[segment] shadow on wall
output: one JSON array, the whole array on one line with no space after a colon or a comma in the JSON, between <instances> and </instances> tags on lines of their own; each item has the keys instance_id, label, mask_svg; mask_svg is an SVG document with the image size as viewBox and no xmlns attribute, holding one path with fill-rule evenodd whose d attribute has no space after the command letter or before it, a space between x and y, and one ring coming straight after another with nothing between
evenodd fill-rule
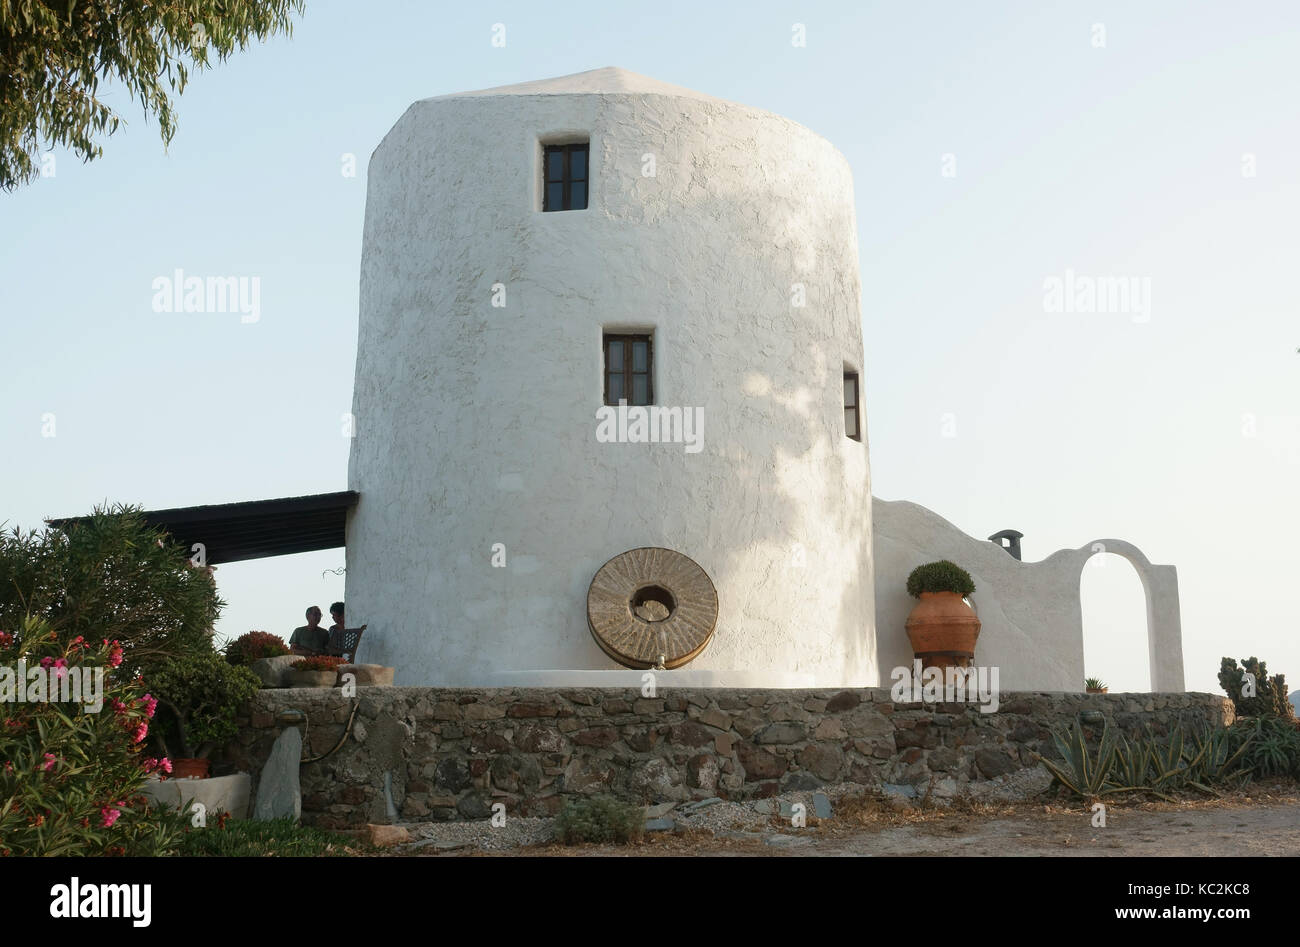
<instances>
[{"instance_id":1,"label":"shadow on wall","mask_svg":"<svg viewBox=\"0 0 1300 947\"><path fill-rule=\"evenodd\" d=\"M1074 550L1059 550L1040 562L1019 562L996 543L973 538L930 510L910 502L873 499L876 626L881 685L888 686L893 667L910 667L913 658L904 625L914 601L906 592L906 578L916 565L942 559L952 560L971 573L977 589L971 601L982 624L975 664L998 667L1001 689L1082 692L1085 671L1080 590L1083 566L1096 553L1116 553L1131 562L1145 592L1152 692L1184 692L1180 613L1176 569L1168 565L1153 565L1134 545L1120 540L1101 539Z\"/></svg>"}]
</instances>

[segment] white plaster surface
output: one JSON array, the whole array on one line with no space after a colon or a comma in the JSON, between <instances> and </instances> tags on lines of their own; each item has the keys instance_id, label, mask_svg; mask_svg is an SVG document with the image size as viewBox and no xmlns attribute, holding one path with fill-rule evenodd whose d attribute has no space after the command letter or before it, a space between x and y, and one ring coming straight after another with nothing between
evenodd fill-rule
<instances>
[{"instance_id":1,"label":"white plaster surface","mask_svg":"<svg viewBox=\"0 0 1300 947\"><path fill-rule=\"evenodd\" d=\"M999 686L1008 691L1040 690L1074 692L1083 691L1084 663L1080 585L1083 566L1091 556L1104 552L1122 555L1133 565L1146 591L1152 692L1181 692L1185 690L1177 575L1175 566L1151 564L1134 545L1118 539L1099 539L1073 550L1059 550L1040 562L1018 562L996 543L971 537L935 513L913 502L873 499L878 655L883 685L887 685L891 668L911 665L913 657L904 626L914 601L906 592L906 578L917 565L941 559L951 560L970 572L977 588L970 600L982 624L974 664L999 667Z\"/></svg>"},{"instance_id":2,"label":"white plaster surface","mask_svg":"<svg viewBox=\"0 0 1300 947\"><path fill-rule=\"evenodd\" d=\"M849 166L827 141L787 119L612 69L519 86L422 100L409 108L371 157L364 232L350 486L362 495L347 524L348 614L367 624L367 658L397 668L397 684L493 686L497 671L615 669L586 629L585 602L590 577L611 556L641 545L665 546L697 560L717 587L720 612L715 637L690 669L756 675L746 686L779 686L793 674L813 685L876 684L870 489L867 444L844 437L842 373L863 368L854 200ZM595 412L602 402L602 329L654 329L656 403L704 409L703 450L687 454L680 444L598 444ZM541 142L590 138L592 171L589 208L582 211L540 213ZM806 285L807 306L792 306L794 283ZM495 543L505 545L506 568L491 566ZM506 308L490 305L497 282L506 289ZM642 176L646 155L655 155L656 176Z\"/></svg>"},{"instance_id":3,"label":"white plaster surface","mask_svg":"<svg viewBox=\"0 0 1300 947\"><path fill-rule=\"evenodd\" d=\"M494 672L491 687L583 688L624 687L640 690L646 685L645 675L653 672L656 691L678 688L809 688L817 686L814 675L807 673L781 673L767 669L755 670L710 670L690 668L658 671L632 670L578 670L562 669Z\"/></svg>"},{"instance_id":4,"label":"white plaster surface","mask_svg":"<svg viewBox=\"0 0 1300 947\"><path fill-rule=\"evenodd\" d=\"M215 820L219 813L227 811L234 820L247 819L250 799L251 777L246 773L237 773L222 777L211 777L203 779L181 778L162 780L155 776L148 777L142 789L142 793L156 802L182 812L187 812L193 802L202 803L209 818Z\"/></svg>"}]
</instances>

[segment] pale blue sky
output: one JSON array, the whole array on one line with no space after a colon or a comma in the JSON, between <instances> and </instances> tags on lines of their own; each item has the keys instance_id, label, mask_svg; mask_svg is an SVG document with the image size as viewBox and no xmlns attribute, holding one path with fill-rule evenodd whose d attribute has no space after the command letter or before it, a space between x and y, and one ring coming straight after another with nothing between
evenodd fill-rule
<instances>
[{"instance_id":1,"label":"pale blue sky","mask_svg":"<svg viewBox=\"0 0 1300 947\"><path fill-rule=\"evenodd\" d=\"M1256 654L1300 681L1300 650L1290 602L1300 510L1293 498L1300 469L1300 327L1295 260L1300 249L1300 8L1291 2L951 3L498 3L491 5L311 2L293 37L262 45L197 78L177 102L180 129L169 150L121 91L109 98L128 121L91 166L58 152L55 175L0 199L0 354L0 442L6 447L0 520L34 527L46 516L81 514L102 499L165 507L344 490L348 447L339 418L351 405L366 160L383 135L414 99L613 65L788 116L828 138L847 156L855 175L866 347L865 392L875 494L923 503L978 537L1009 526L1023 530L1027 560L1112 534L1179 568L1188 687L1213 690L1219 656ZM341 551L222 566L223 634L261 628L287 635L308 605L342 597ZM1126 563L1085 572L1087 669L1120 690L1148 686L1140 586ZM152 280L180 268L191 274L260 276L261 321L242 325L238 315L154 313ZM1080 275L1149 278L1152 304L1148 323L1123 314L1044 313L1043 281L1069 269ZM790 45L793 23L806 24L807 48ZM357 177L339 173L345 152L358 156ZM57 437L41 437L44 413L55 413ZM506 24L506 47L489 43L496 22ZM1105 48L1093 46L1094 23L1105 24ZM956 176L941 175L944 154L955 156ZM1245 154L1254 155L1256 176L1242 176Z\"/></svg>"}]
</instances>

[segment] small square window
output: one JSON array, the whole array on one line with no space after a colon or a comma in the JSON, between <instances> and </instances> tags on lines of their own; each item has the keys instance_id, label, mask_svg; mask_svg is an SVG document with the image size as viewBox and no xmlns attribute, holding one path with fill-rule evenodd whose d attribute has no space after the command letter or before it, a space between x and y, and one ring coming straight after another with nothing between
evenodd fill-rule
<instances>
[{"instance_id":1,"label":"small square window","mask_svg":"<svg viewBox=\"0 0 1300 947\"><path fill-rule=\"evenodd\" d=\"M553 211L583 209L587 208L588 192L588 160L589 142L582 142L562 145L548 145L544 147L543 162L543 211Z\"/></svg>"},{"instance_id":2,"label":"small square window","mask_svg":"<svg viewBox=\"0 0 1300 947\"><path fill-rule=\"evenodd\" d=\"M861 441L860 416L859 377L857 373L845 372L844 377L844 415L846 436L852 439Z\"/></svg>"},{"instance_id":3,"label":"small square window","mask_svg":"<svg viewBox=\"0 0 1300 947\"><path fill-rule=\"evenodd\" d=\"M623 399L630 405L653 405L653 342L652 335L606 334L604 338L605 374L605 404L616 405Z\"/></svg>"}]
</instances>

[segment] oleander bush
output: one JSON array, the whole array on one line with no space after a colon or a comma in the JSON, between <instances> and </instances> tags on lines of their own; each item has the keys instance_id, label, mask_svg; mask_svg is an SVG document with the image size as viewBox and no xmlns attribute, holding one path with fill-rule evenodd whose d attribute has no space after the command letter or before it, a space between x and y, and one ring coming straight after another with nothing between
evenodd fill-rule
<instances>
[{"instance_id":1,"label":"oleander bush","mask_svg":"<svg viewBox=\"0 0 1300 947\"><path fill-rule=\"evenodd\" d=\"M555 822L556 838L566 845L590 843L615 843L624 844L640 839L644 833L645 818L643 807L628 804L609 796L597 796L578 800L570 800L564 804Z\"/></svg>"},{"instance_id":2,"label":"oleander bush","mask_svg":"<svg viewBox=\"0 0 1300 947\"><path fill-rule=\"evenodd\" d=\"M226 659L231 665L247 667L259 659L289 655L291 650L281 637L264 631L255 631L246 633L228 644L225 650Z\"/></svg>"},{"instance_id":3,"label":"oleander bush","mask_svg":"<svg viewBox=\"0 0 1300 947\"><path fill-rule=\"evenodd\" d=\"M96 509L83 522L26 533L16 528L0 534L0 629L16 629L28 615L45 620L62 641L81 635L88 641L117 640L121 646L123 667L128 677L147 673L164 660L211 649L211 631L224 603L219 599L210 569L194 565L191 550L180 547L165 531L146 525L140 508L120 505Z\"/></svg>"},{"instance_id":4,"label":"oleander bush","mask_svg":"<svg viewBox=\"0 0 1300 947\"><path fill-rule=\"evenodd\" d=\"M156 703L143 681L127 673L120 641L59 634L45 619L29 615L16 624L0 625L0 773L0 856L124 855L143 856L170 854L177 846L186 819L161 807L150 807L141 791L148 773L170 770L170 762L145 756L145 744Z\"/></svg>"}]
</instances>

